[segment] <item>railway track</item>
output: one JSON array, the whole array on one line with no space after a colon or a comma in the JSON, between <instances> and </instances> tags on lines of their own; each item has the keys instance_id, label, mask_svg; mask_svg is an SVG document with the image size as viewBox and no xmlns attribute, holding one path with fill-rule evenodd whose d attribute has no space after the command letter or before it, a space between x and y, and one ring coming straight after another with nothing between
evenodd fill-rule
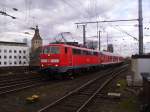
<instances>
[{"instance_id":1,"label":"railway track","mask_svg":"<svg viewBox=\"0 0 150 112\"><path fill-rule=\"evenodd\" d=\"M15 79L24 78L22 77L27 78L32 77L37 75L37 73L25 72L27 73L22 73L8 74L1 74L0 77L0 81L7 80L11 80Z\"/></svg>"},{"instance_id":2,"label":"railway track","mask_svg":"<svg viewBox=\"0 0 150 112\"><path fill-rule=\"evenodd\" d=\"M3 95L9 93L18 91L33 87L41 85L48 83L48 79L49 78L38 75L28 74L27 73L24 77L23 75L25 74L18 74L20 75L16 77L14 76L7 76L5 77L4 75L4 79L1 79L0 82L0 95Z\"/></svg>"},{"instance_id":3,"label":"railway track","mask_svg":"<svg viewBox=\"0 0 150 112\"><path fill-rule=\"evenodd\" d=\"M123 66L118 69L118 68L112 71L110 71L106 73L103 75L101 75L92 80L89 81L83 85L72 91L67 94L59 99L40 109L38 112L79 112L83 111L88 104L93 100L98 93L102 91L104 87L108 84L117 76L122 72L126 70L127 65L126 65L124 66Z\"/></svg>"},{"instance_id":4,"label":"railway track","mask_svg":"<svg viewBox=\"0 0 150 112\"><path fill-rule=\"evenodd\" d=\"M49 84L51 81L52 84L51 80L50 82L48 80L50 79L46 76L44 76L44 77L38 74L33 74L29 73L27 74L25 73L21 74L20 73L16 74L6 75L0 76L0 96L3 95L7 94L8 93L12 93L23 90L29 88L37 86L43 85L47 83Z\"/></svg>"}]
</instances>

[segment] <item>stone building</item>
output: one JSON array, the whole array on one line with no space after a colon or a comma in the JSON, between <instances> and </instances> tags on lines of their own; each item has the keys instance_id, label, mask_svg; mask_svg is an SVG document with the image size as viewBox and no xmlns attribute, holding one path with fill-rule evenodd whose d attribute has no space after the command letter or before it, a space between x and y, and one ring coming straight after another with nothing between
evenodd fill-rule
<instances>
[{"instance_id":1,"label":"stone building","mask_svg":"<svg viewBox=\"0 0 150 112\"><path fill-rule=\"evenodd\" d=\"M41 50L43 42L43 41L40 35L38 26L36 26L35 31L35 33L31 41L31 49L30 62L30 66L34 68L35 66L35 68L40 66L40 60L39 56L41 52L42 48Z\"/></svg>"},{"instance_id":2,"label":"stone building","mask_svg":"<svg viewBox=\"0 0 150 112\"><path fill-rule=\"evenodd\" d=\"M40 48L42 45L42 39L39 33L38 25L37 27L36 25L35 32L35 33L32 39L31 50L31 52L33 52L38 49L36 48Z\"/></svg>"}]
</instances>

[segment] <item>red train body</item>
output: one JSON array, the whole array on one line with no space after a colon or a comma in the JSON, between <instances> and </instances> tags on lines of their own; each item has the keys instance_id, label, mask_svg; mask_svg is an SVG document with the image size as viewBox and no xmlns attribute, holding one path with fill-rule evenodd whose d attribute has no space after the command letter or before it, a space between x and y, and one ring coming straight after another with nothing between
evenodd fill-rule
<instances>
[{"instance_id":1,"label":"red train body","mask_svg":"<svg viewBox=\"0 0 150 112\"><path fill-rule=\"evenodd\" d=\"M91 49L78 47L64 44L50 44L48 45L43 47L43 49L41 55L40 54L41 68L42 70L46 70L49 72L59 72L61 73L70 71L78 69L94 67L101 67L101 66L113 64L120 63L123 61L123 58L119 56L117 56L111 53L105 52L101 52L94 50Z\"/></svg>"}]
</instances>

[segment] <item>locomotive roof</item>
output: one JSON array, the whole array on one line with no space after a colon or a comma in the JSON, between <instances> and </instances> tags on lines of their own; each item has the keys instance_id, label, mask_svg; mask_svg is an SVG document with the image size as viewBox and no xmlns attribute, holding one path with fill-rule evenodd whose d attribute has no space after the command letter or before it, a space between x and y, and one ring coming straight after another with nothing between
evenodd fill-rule
<instances>
[{"instance_id":1,"label":"locomotive roof","mask_svg":"<svg viewBox=\"0 0 150 112\"><path fill-rule=\"evenodd\" d=\"M50 45L45 45L44 47L52 45L53 46L59 46L57 45L62 46L74 48L77 48L78 49L91 51L98 52L104 55L114 56L118 56L119 58L119 55L116 55L116 54L104 51L100 51L87 48L76 46L64 44L48 44ZM121 56L120 55L120 57L121 57Z\"/></svg>"},{"instance_id":2,"label":"locomotive roof","mask_svg":"<svg viewBox=\"0 0 150 112\"><path fill-rule=\"evenodd\" d=\"M107 55L111 56L109 55L114 56L118 56L120 55L116 55L116 54L104 51L100 52L105 55Z\"/></svg>"},{"instance_id":3,"label":"locomotive roof","mask_svg":"<svg viewBox=\"0 0 150 112\"><path fill-rule=\"evenodd\" d=\"M51 44L47 45L45 47L50 45L54 46L59 46L57 45L66 47L77 48L78 49L91 51L99 52L99 51L91 49L78 46L69 45L65 44Z\"/></svg>"}]
</instances>

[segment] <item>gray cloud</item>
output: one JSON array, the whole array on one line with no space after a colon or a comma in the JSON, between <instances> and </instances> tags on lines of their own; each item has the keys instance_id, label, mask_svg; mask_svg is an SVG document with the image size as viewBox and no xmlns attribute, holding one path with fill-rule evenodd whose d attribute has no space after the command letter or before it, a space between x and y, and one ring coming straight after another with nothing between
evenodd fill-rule
<instances>
[{"instance_id":1,"label":"gray cloud","mask_svg":"<svg viewBox=\"0 0 150 112\"><path fill-rule=\"evenodd\" d=\"M1 15L0 16L1 21L0 22L0 33L1 37L0 40L21 41L24 37L28 37L30 40L34 31L30 30L29 27L35 27L38 23L41 35L44 39L48 39L51 40L57 33L69 31L74 33L73 34L79 35L77 39L78 40L82 41L82 39L80 39L82 35L82 30L81 28L77 29L76 28L75 22L86 21L98 20L117 19L121 18L122 19L134 17L138 16L137 15L137 2L136 1L124 0L12 0L6 0L2 1L2 0L0 2L1 10L5 10L10 14L17 17L17 19L13 20L9 17L5 17ZM87 36L95 36L96 34L96 26L94 25L92 26L88 25L87 32ZM149 0L145 0L144 3L145 8L143 9L148 10L149 6L150 5ZM119 32L116 32L116 31L109 28L104 28L110 33L117 33L119 36ZM134 28L129 28L127 27L123 29L128 31L132 33L134 30ZM143 16L150 16L148 12L149 11L145 11ZM28 32L32 35L26 35L22 34L25 32ZM11 9L16 7L19 11L15 11ZM101 24L101 26L110 27L106 24ZM9 36L8 34L9 31ZM10 38L5 38L8 37Z\"/></svg>"}]
</instances>

